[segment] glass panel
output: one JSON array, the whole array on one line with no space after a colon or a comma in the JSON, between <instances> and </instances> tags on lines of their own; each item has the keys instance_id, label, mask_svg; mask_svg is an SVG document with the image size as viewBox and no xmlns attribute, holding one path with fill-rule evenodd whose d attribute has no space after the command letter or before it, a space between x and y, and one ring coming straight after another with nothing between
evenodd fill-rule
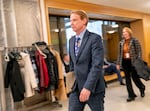
<instances>
[{"instance_id":1,"label":"glass panel","mask_svg":"<svg viewBox=\"0 0 150 111\"><path fill-rule=\"evenodd\" d=\"M68 17L69 18L64 18L65 22L65 26L66 38L66 53L68 53L69 47L69 40L74 34L75 36L75 33L72 29L70 25L70 18Z\"/></svg>"},{"instance_id":2,"label":"glass panel","mask_svg":"<svg viewBox=\"0 0 150 111\"><path fill-rule=\"evenodd\" d=\"M102 27L103 21L94 20L90 20L87 26L87 29L92 32L96 33L102 36Z\"/></svg>"},{"instance_id":3,"label":"glass panel","mask_svg":"<svg viewBox=\"0 0 150 111\"><path fill-rule=\"evenodd\" d=\"M87 29L92 32L94 32L102 36L102 27L103 21L94 20L90 20L87 26ZM75 33L70 26L70 22L69 18L64 18L68 21L66 23L65 21L66 32L67 46L67 53L69 49L69 40L74 34L75 36Z\"/></svg>"},{"instance_id":4,"label":"glass panel","mask_svg":"<svg viewBox=\"0 0 150 111\"><path fill-rule=\"evenodd\" d=\"M59 30L57 26L58 26L57 23L57 18L55 17L50 17L50 26L51 32L50 30L51 37L51 41L54 48L58 51L61 51L59 49L59 45L58 34Z\"/></svg>"}]
</instances>

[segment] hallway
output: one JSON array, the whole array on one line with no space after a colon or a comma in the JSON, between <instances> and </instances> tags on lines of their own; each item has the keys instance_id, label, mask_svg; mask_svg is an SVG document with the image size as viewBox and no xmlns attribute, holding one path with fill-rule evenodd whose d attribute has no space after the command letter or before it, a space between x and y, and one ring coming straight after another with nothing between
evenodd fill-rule
<instances>
[{"instance_id":1,"label":"hallway","mask_svg":"<svg viewBox=\"0 0 150 111\"><path fill-rule=\"evenodd\" d=\"M135 93L137 94L137 99L136 97L135 101L129 102L128 103L126 102L127 96L126 86L120 86L117 80L116 82L110 83L108 84L108 88L106 88L105 106L105 110L103 111L143 111L141 110L146 111L150 111L150 101L149 103L150 97L150 81L144 81L142 82L146 85L145 96L146 97L142 98L140 97L140 93L138 89L136 88L134 84L133 83ZM61 102L63 106L64 107L59 107L55 105L48 105L32 110L33 111L68 111L68 101L64 101L62 102ZM84 111L90 111L90 109L86 106Z\"/></svg>"}]
</instances>

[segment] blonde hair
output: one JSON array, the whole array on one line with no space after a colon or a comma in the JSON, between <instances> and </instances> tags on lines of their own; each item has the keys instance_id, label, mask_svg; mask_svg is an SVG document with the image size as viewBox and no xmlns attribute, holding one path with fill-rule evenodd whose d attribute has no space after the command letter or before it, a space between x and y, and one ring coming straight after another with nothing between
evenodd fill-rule
<instances>
[{"instance_id":1,"label":"blonde hair","mask_svg":"<svg viewBox=\"0 0 150 111\"><path fill-rule=\"evenodd\" d=\"M132 30L128 27L125 27L122 29L128 32L131 37L133 34Z\"/></svg>"},{"instance_id":2,"label":"blonde hair","mask_svg":"<svg viewBox=\"0 0 150 111\"><path fill-rule=\"evenodd\" d=\"M75 10L71 12L71 14L75 13L75 14L79 15L81 20L86 19L87 20L85 25L87 25L89 20L89 19L86 12L82 10Z\"/></svg>"}]
</instances>

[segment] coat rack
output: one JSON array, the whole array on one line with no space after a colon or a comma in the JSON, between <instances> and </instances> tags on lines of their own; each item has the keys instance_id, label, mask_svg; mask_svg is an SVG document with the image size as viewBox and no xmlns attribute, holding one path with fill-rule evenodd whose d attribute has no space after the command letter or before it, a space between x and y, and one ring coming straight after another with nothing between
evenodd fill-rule
<instances>
[{"instance_id":1,"label":"coat rack","mask_svg":"<svg viewBox=\"0 0 150 111\"><path fill-rule=\"evenodd\" d=\"M7 90L6 92L7 89L4 88L4 72L5 74L4 69L5 71L4 66L4 64L7 60L8 59L7 56L8 52L13 51L20 51L31 50L38 49L34 46L27 46L23 47L0 47L0 90L1 88L0 93L0 111L14 111L16 110L12 99L13 98L9 97L8 98L6 97L7 93L6 94ZM38 107L41 106L52 103L52 95L50 90L50 93L45 93L46 101L44 101L40 103L38 103L32 106L26 107L22 106L24 107L20 109L23 110L30 110ZM58 106L58 107L62 107L61 103L60 105L57 101L55 102L54 103L54 104ZM51 45L46 45L49 47L51 47ZM9 100L7 99L9 98ZM23 101L22 103L24 103ZM19 108L18 110L20 110ZM53 46L52 47L53 49Z\"/></svg>"},{"instance_id":2,"label":"coat rack","mask_svg":"<svg viewBox=\"0 0 150 111\"><path fill-rule=\"evenodd\" d=\"M0 103L1 107L0 105L0 111L6 111L6 107L5 94L4 84L4 80L3 77L4 79L3 70L3 65L2 60L3 62L2 58L3 60L2 55L3 50L4 52L4 48L2 47L0 47Z\"/></svg>"},{"instance_id":3,"label":"coat rack","mask_svg":"<svg viewBox=\"0 0 150 111\"><path fill-rule=\"evenodd\" d=\"M10 93L11 93L9 88L7 89L4 88L4 75L5 71L4 73L5 68L4 66L6 65L5 62L9 61L8 55L7 54L11 51L13 51L18 52L32 49L36 48L33 46L27 46L23 47L0 47L0 90L1 88L0 93L0 111L10 111L21 110L19 109L21 108L17 109L16 110L16 106L18 107L18 103L17 102L17 106L16 103L14 105L13 99ZM21 109L24 110L29 110L40 106L43 105L50 103L50 95L47 94L46 97L47 99L48 100L41 103L31 106L27 107L25 107L22 105L23 107ZM19 104L20 105L25 103L22 100Z\"/></svg>"}]
</instances>

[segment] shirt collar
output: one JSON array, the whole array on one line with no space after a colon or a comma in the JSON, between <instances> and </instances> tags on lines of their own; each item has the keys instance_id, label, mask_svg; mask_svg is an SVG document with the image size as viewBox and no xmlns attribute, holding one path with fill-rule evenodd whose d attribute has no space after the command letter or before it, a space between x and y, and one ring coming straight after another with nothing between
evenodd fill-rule
<instances>
[{"instance_id":1,"label":"shirt collar","mask_svg":"<svg viewBox=\"0 0 150 111\"><path fill-rule=\"evenodd\" d=\"M84 35L86 31L86 29L85 29L78 35L76 35L76 37L80 37L81 41L82 40Z\"/></svg>"}]
</instances>

